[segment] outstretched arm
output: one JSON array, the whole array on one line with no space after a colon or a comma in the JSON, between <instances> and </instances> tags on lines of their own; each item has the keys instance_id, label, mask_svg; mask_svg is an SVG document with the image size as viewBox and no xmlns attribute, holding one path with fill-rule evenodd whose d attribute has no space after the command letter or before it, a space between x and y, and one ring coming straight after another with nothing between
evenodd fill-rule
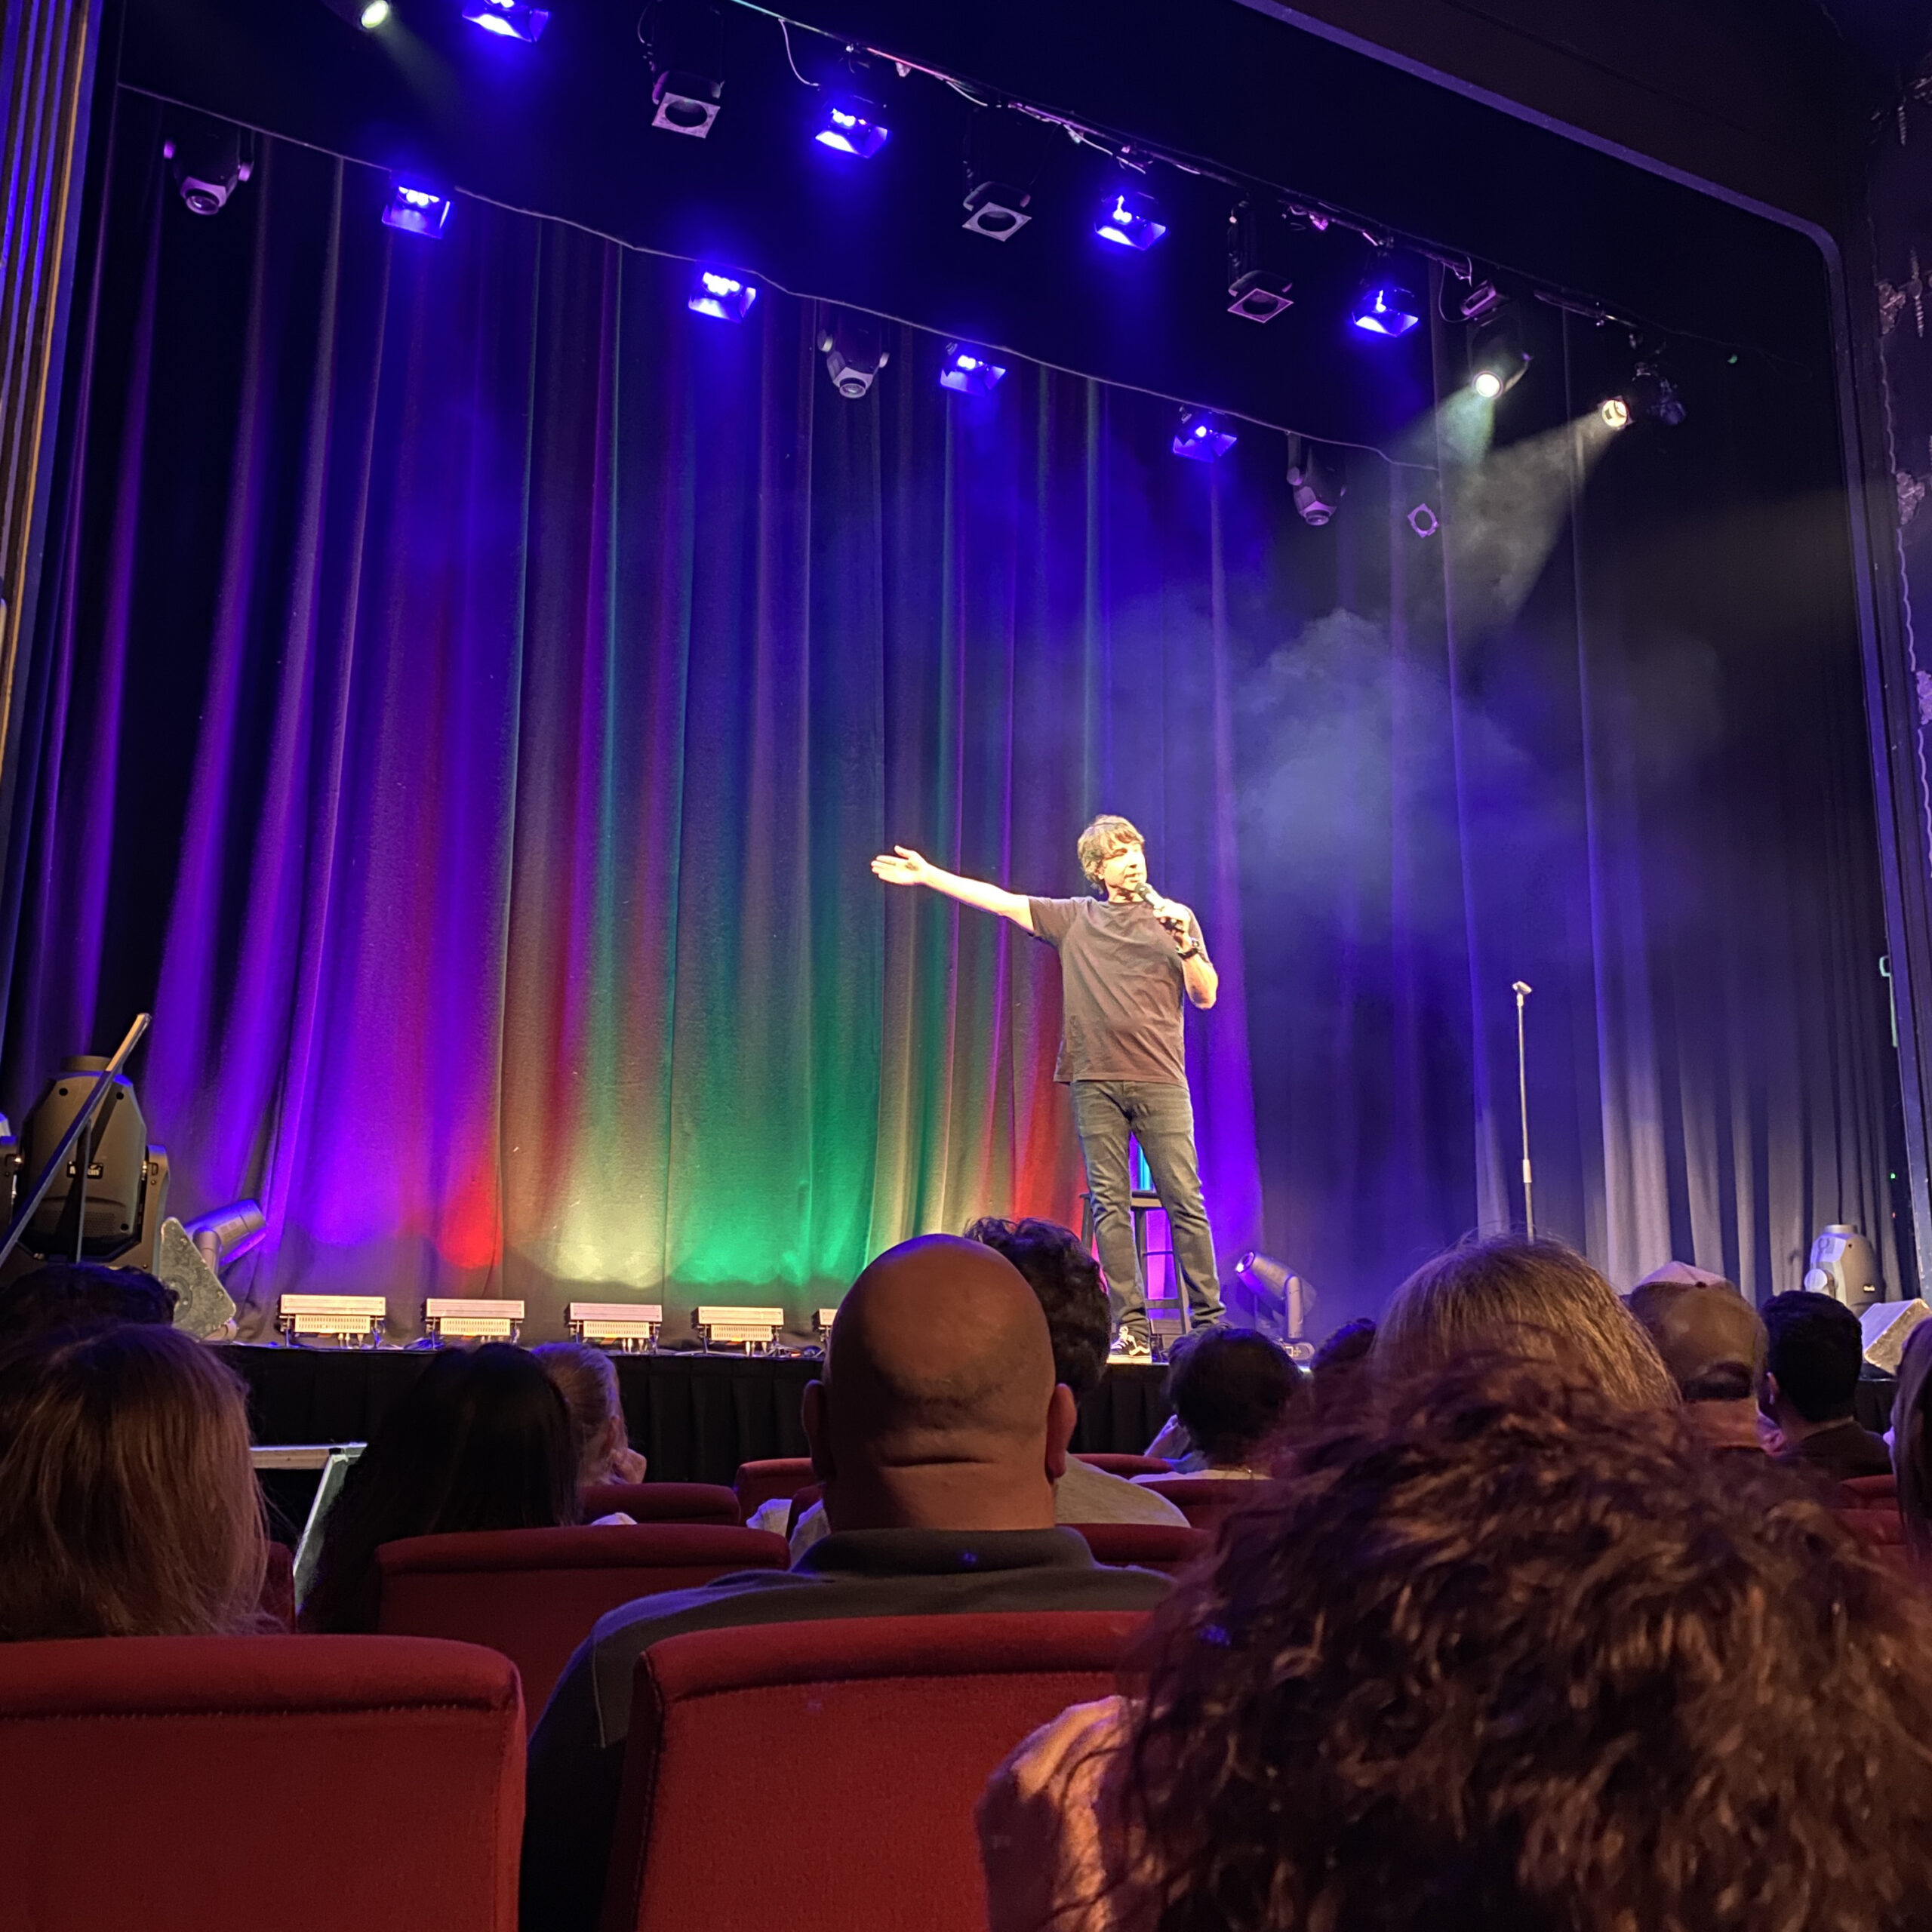
<instances>
[{"instance_id":1,"label":"outstretched arm","mask_svg":"<svg viewBox=\"0 0 1932 1932\"><path fill-rule=\"evenodd\" d=\"M886 882L900 885L924 885L960 902L1008 918L1029 933L1034 931L1029 899L992 884L950 873L933 865L911 848L895 847L892 853L876 857L871 863L874 873Z\"/></svg>"}]
</instances>

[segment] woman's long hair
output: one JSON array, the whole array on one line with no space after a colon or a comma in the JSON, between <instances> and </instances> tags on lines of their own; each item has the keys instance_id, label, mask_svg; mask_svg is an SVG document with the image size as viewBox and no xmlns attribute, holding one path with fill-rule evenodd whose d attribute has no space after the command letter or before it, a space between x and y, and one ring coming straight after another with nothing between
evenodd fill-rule
<instances>
[{"instance_id":1,"label":"woman's long hair","mask_svg":"<svg viewBox=\"0 0 1932 1932\"><path fill-rule=\"evenodd\" d=\"M315 1583L303 1610L303 1627L327 1632L371 1632L377 1628L381 1586L375 1552L382 1544L425 1534L569 1524L579 1520L575 1446L563 1397L528 1352L510 1344L440 1352L373 1436L325 1524Z\"/></svg>"},{"instance_id":2,"label":"woman's long hair","mask_svg":"<svg viewBox=\"0 0 1932 1932\"><path fill-rule=\"evenodd\" d=\"M266 1556L263 1505L251 1466L245 1402L239 1382L212 1352L171 1327L118 1325L81 1334L51 1334L14 1346L0 1358L0 1639L221 1634L255 1628Z\"/></svg>"},{"instance_id":3,"label":"woman's long hair","mask_svg":"<svg viewBox=\"0 0 1932 1932\"><path fill-rule=\"evenodd\" d=\"M1608 1282L1585 1259L1561 1241L1506 1235L1465 1242L1429 1260L1398 1287L1377 1330L1369 1361L1377 1381L1399 1380L1448 1366L1472 1352L1500 1351L1562 1365L1626 1407L1675 1407L1680 1399L1654 1343Z\"/></svg>"}]
</instances>

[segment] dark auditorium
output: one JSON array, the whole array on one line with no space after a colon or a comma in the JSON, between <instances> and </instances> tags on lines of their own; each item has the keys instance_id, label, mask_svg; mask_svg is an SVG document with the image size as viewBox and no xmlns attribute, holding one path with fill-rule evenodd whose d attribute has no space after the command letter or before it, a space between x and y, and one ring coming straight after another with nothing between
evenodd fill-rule
<instances>
[{"instance_id":1,"label":"dark auditorium","mask_svg":"<svg viewBox=\"0 0 1932 1932\"><path fill-rule=\"evenodd\" d=\"M0 48L0 1932L1926 1932L1932 1882L1932 0L7 0Z\"/></svg>"}]
</instances>

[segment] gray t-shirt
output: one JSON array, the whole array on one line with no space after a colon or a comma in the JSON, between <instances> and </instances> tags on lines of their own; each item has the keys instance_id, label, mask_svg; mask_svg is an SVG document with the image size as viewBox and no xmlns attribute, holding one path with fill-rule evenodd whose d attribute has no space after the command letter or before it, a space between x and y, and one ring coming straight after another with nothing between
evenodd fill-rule
<instances>
[{"instance_id":1,"label":"gray t-shirt","mask_svg":"<svg viewBox=\"0 0 1932 1932\"><path fill-rule=\"evenodd\" d=\"M1120 904L1092 898L1029 900L1034 934L1060 954L1063 1026L1055 1075L1056 1081L1115 1080L1186 1084L1183 1017L1186 982L1174 941L1148 904L1139 902ZM1201 943L1198 924L1189 916L1189 937Z\"/></svg>"}]
</instances>

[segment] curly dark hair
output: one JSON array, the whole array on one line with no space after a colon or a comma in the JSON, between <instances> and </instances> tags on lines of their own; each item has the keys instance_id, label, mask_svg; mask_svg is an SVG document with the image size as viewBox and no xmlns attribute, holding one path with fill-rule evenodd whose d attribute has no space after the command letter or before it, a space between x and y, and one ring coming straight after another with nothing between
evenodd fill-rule
<instances>
[{"instance_id":1,"label":"curly dark hair","mask_svg":"<svg viewBox=\"0 0 1932 1932\"><path fill-rule=\"evenodd\" d=\"M1044 1219L985 1217L972 1222L964 1231L964 1238L990 1247L1013 1264L1033 1290L1046 1316L1057 1380L1081 1400L1097 1386L1105 1371L1111 1330L1107 1291L1097 1263L1070 1229Z\"/></svg>"},{"instance_id":2,"label":"curly dark hair","mask_svg":"<svg viewBox=\"0 0 1932 1932\"><path fill-rule=\"evenodd\" d=\"M1381 1413L1306 1441L1290 1479L1269 1486L1223 1527L1214 1570L1156 1614L1149 1696L1124 1766L1126 1820L1161 1878L1150 1923L1164 1932L1278 1932L1280 1927L1412 1932L1478 1927L1572 1932L1694 1927L1704 1932L1897 1932L1923 1922L1932 1887L1932 1609L1786 1472L1709 1457L1676 1411L1631 1409L1557 1364L1485 1358L1386 1394Z\"/></svg>"},{"instance_id":3,"label":"curly dark hair","mask_svg":"<svg viewBox=\"0 0 1932 1932\"><path fill-rule=\"evenodd\" d=\"M1303 1392L1303 1375L1279 1346L1259 1332L1215 1326L1194 1333L1173 1349L1165 1387L1167 1398L1192 1443L1214 1467L1238 1466L1253 1459Z\"/></svg>"}]
</instances>

